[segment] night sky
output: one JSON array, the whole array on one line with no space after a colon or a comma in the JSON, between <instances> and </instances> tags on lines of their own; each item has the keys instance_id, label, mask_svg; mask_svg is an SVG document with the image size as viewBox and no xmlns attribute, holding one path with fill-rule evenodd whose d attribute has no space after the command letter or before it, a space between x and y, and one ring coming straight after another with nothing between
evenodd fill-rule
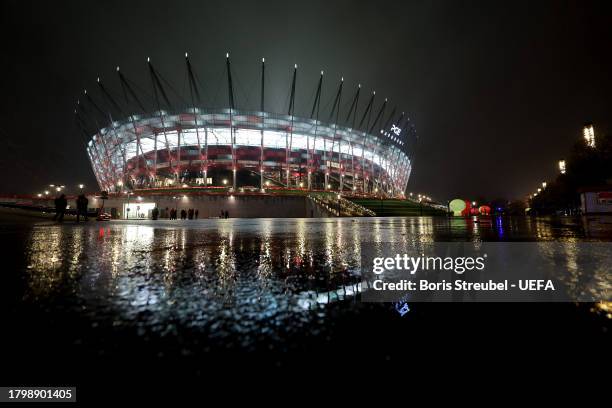
<instances>
[{"instance_id":1,"label":"night sky","mask_svg":"<svg viewBox=\"0 0 612 408\"><path fill-rule=\"evenodd\" d=\"M0 6L2 40L0 132L2 152L0 163L0 193L37 193L50 183L96 185L83 144L74 123L74 108L85 87L96 95L97 76L119 97L120 93L115 66L151 96L146 60L149 55L158 71L186 98L188 89L183 55L187 51L202 83L206 105L219 108L227 103L224 69L225 52L230 52L236 83L237 108L257 108L260 59L265 56L268 73L267 109L286 113L293 63L299 64L296 114L308 115L321 68L326 72L322 107L330 108L340 76L345 78L344 110L359 82L367 93L376 90L379 104L384 97L412 118L420 138L409 191L430 194L436 199L489 197L519 198L536 189L539 183L556 175L556 163L580 136L582 124L591 121L599 133L612 129L612 46L612 2L608 1L377 1L249 1L39 1L3 1ZM366 97L362 97L359 113L365 108ZM143 96L152 111L153 102Z\"/></svg>"}]
</instances>

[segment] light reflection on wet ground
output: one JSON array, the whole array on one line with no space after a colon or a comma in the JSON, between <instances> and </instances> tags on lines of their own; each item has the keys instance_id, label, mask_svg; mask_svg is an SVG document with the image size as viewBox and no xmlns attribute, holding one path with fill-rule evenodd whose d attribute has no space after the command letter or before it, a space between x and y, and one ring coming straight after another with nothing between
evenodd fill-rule
<instances>
[{"instance_id":1,"label":"light reflection on wet ground","mask_svg":"<svg viewBox=\"0 0 612 408\"><path fill-rule=\"evenodd\" d=\"M38 319L60 320L62 328L69 328L61 337L77 345L85 345L102 353L108 353L126 343L153 342L153 349L163 356L168 341L185 355L219 349L242 350L277 349L283 350L299 348L301 340L322 337L329 342L329 331L339 316L350 315L353 320L366 308L375 313L387 313L386 305L362 305L355 296L359 289L358 268L361 242L410 245L431 242L471 241L612 241L611 219L556 219L508 218L458 219L415 217L410 218L312 219L243 219L187 221L91 222L85 225L40 223L30 225L0 224L1 238L8 248L12 271L6 287L14 316L34 316ZM442 305L435 308L452 308L456 305Z\"/></svg>"}]
</instances>

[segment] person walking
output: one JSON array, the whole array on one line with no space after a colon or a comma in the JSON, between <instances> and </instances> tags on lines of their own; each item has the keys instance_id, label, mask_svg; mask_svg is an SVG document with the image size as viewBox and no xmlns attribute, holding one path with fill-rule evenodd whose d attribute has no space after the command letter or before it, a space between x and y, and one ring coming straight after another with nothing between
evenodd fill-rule
<instances>
[{"instance_id":1,"label":"person walking","mask_svg":"<svg viewBox=\"0 0 612 408\"><path fill-rule=\"evenodd\" d=\"M191 220L193 219L194 215L194 211L191 207L188 211L188 219Z\"/></svg>"},{"instance_id":2,"label":"person walking","mask_svg":"<svg viewBox=\"0 0 612 408\"><path fill-rule=\"evenodd\" d=\"M54 222L58 217L59 215L59 205L60 207L59 200L60 200L59 196L54 199L54 201L55 213L53 217Z\"/></svg>"},{"instance_id":3,"label":"person walking","mask_svg":"<svg viewBox=\"0 0 612 408\"><path fill-rule=\"evenodd\" d=\"M85 196L84 194L80 194L77 198L76 202L77 218L77 223L81 222L80 221L80 216L82 215L84 219L85 222L88 221L88 213L87 215L88 207L88 200Z\"/></svg>"},{"instance_id":4,"label":"person walking","mask_svg":"<svg viewBox=\"0 0 612 408\"><path fill-rule=\"evenodd\" d=\"M57 198L56 198L54 202L55 204L56 213L53 219L59 221L60 223L64 221L63 220L65 213L67 205L67 199L66 199L64 194L62 194Z\"/></svg>"},{"instance_id":5,"label":"person walking","mask_svg":"<svg viewBox=\"0 0 612 408\"><path fill-rule=\"evenodd\" d=\"M159 215L159 209L156 207L154 207L151 214L153 220L157 220Z\"/></svg>"},{"instance_id":6,"label":"person walking","mask_svg":"<svg viewBox=\"0 0 612 408\"><path fill-rule=\"evenodd\" d=\"M185 209L182 209L181 212L181 220L185 220L187 217L187 213Z\"/></svg>"},{"instance_id":7,"label":"person walking","mask_svg":"<svg viewBox=\"0 0 612 408\"><path fill-rule=\"evenodd\" d=\"M195 209L194 214L194 218L197 219L198 219L199 214L199 210L197 209Z\"/></svg>"}]
</instances>

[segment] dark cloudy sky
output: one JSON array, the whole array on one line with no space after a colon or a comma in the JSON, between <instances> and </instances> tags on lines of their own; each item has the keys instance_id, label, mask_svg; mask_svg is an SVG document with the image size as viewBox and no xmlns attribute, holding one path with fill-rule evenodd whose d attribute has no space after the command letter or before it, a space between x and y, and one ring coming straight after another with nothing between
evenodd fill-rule
<instances>
[{"instance_id":1,"label":"dark cloudy sky","mask_svg":"<svg viewBox=\"0 0 612 408\"><path fill-rule=\"evenodd\" d=\"M579 136L583 122L594 121L597 132L611 130L612 85L611 76L612 12L611 1L362 1L127 1L50 1L3 0L1 6L2 56L0 82L1 193L34 193L50 182L95 185L85 151L74 125L73 108L84 87L94 90L98 75L111 88L118 90L115 66L150 93L145 57L150 56L157 69L181 92L185 91L184 51L188 51L203 83L208 104L218 106L225 102L223 75L225 52L230 51L237 80L238 107L251 107L257 102L259 58L265 56L271 79L267 103L271 109L285 111L292 65L299 63L297 112L307 112L312 102L319 70L326 70L323 105L330 104L339 76L344 76L348 88L360 83L411 116L421 137L409 190L428 193L441 200L455 197L519 197L536 188L538 183L555 175L557 158L563 157Z\"/></svg>"}]
</instances>

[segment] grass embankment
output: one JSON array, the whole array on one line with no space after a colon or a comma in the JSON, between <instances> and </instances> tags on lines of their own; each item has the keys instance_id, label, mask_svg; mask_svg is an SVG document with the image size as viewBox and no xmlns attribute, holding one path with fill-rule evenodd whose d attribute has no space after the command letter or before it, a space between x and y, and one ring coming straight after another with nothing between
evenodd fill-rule
<instances>
[{"instance_id":1,"label":"grass embankment","mask_svg":"<svg viewBox=\"0 0 612 408\"><path fill-rule=\"evenodd\" d=\"M375 212L377 216L427 216L446 215L444 211L422 204L407 200L387 199L382 200L378 199L362 198L352 198L346 197L351 201Z\"/></svg>"}]
</instances>

